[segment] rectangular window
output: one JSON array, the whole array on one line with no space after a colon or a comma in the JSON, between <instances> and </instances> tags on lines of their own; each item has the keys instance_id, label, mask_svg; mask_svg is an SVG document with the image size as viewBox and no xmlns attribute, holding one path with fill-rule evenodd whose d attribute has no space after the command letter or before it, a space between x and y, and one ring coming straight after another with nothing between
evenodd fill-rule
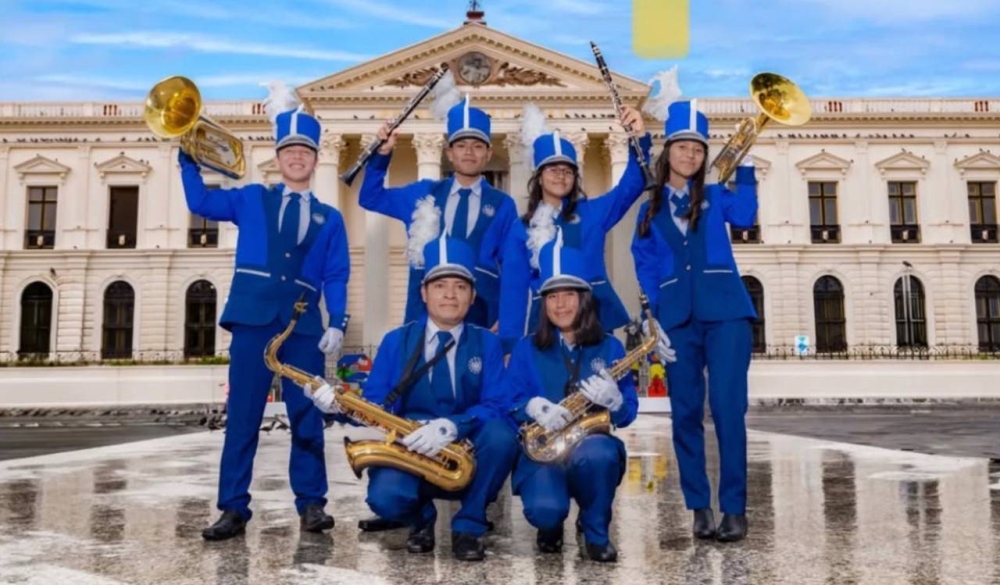
<instances>
[{"instance_id":1,"label":"rectangular window","mask_svg":"<svg viewBox=\"0 0 1000 585\"><path fill-rule=\"evenodd\" d=\"M996 202L996 182L968 182L967 184L971 239L972 243L998 243Z\"/></svg>"},{"instance_id":2,"label":"rectangular window","mask_svg":"<svg viewBox=\"0 0 1000 585\"><path fill-rule=\"evenodd\" d=\"M54 186L33 186L28 188L28 204L27 223L25 233L25 249L52 249L54 245L56 222L58 188Z\"/></svg>"},{"instance_id":3,"label":"rectangular window","mask_svg":"<svg viewBox=\"0 0 1000 585\"><path fill-rule=\"evenodd\" d=\"M218 222L208 219L196 214L192 213L189 220L188 239L188 248L217 248L219 233ZM215 184L205 185L208 190L218 189L220 186Z\"/></svg>"},{"instance_id":4,"label":"rectangular window","mask_svg":"<svg viewBox=\"0 0 1000 585\"><path fill-rule=\"evenodd\" d=\"M115 186L110 188L109 201L109 219L107 235L107 249L130 249L136 247L136 238L138 215L138 198L139 188L135 186Z\"/></svg>"},{"instance_id":5,"label":"rectangular window","mask_svg":"<svg viewBox=\"0 0 1000 585\"><path fill-rule=\"evenodd\" d=\"M920 243L920 231L918 219L916 192L916 183L911 181L889 181L888 188L891 238L893 243Z\"/></svg>"},{"instance_id":6,"label":"rectangular window","mask_svg":"<svg viewBox=\"0 0 1000 585\"><path fill-rule=\"evenodd\" d=\"M840 243L840 229L837 208L837 182L821 182L809 181L808 186L810 216L811 238L813 243Z\"/></svg>"}]
</instances>

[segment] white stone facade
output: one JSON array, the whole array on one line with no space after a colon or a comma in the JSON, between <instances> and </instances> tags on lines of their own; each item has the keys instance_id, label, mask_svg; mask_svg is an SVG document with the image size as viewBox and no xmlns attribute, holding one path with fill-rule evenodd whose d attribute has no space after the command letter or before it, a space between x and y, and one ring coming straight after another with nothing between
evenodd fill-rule
<instances>
[{"instance_id":1,"label":"white stone facade","mask_svg":"<svg viewBox=\"0 0 1000 585\"><path fill-rule=\"evenodd\" d=\"M1000 279L1000 244L996 244L996 186L1000 178L1000 99L823 99L812 99L813 119L806 127L768 126L753 149L760 183L759 243L734 244L742 273L762 282L766 344L789 347L797 334L816 339L812 286L824 275L834 275L843 286L847 346L897 345L893 288L909 261L926 294L927 345L978 346L975 282L988 274ZM111 282L124 279L135 291L132 349L136 352L180 352L185 346L185 293L193 281L208 280L218 292L217 318L229 289L237 230L233 225L219 225L218 248L188 247L190 220L180 182L176 145L153 138L142 123L142 103L0 103L0 354L11 359L21 346L21 295L30 282L41 281L53 290L49 351L101 353L104 291ZM348 347L375 346L387 330L400 324L405 300L404 232L399 222L360 210L357 201L358 178L350 188L338 179L385 119L394 117L419 88L421 75L443 62L456 62L471 51L482 53L493 63L492 81L478 87L463 87L493 118L495 156L489 168L523 206L527 176L517 119L525 102L537 103L580 152L586 191L596 196L606 191L625 169L627 145L596 67L473 23L298 89L322 120L324 134L314 189L319 198L338 207L346 219L351 252ZM443 125L422 106L403 126L390 173L390 185L448 173L443 151ZM259 101L207 103L206 113L244 140L248 155L248 182L277 182L271 131ZM637 288L629 247L639 205L613 231L606 254L614 285L633 311L637 308ZM109 192L115 185L139 188L134 249L108 249ZM888 183L915 182L919 243L892 243ZM52 249L27 249L31 187L56 187L57 208ZM838 243L813 243L809 182L835 183ZM748 98L698 100L713 126L712 156L717 153L740 119L757 111ZM978 221L993 229L992 242L973 242L968 193L969 182L993 184L993 216ZM640 106L650 89L643 82L616 76L623 101ZM229 337L218 328L213 349L224 353ZM208 183L236 184L207 172ZM659 133L662 124L649 118L648 128Z\"/></svg>"}]
</instances>

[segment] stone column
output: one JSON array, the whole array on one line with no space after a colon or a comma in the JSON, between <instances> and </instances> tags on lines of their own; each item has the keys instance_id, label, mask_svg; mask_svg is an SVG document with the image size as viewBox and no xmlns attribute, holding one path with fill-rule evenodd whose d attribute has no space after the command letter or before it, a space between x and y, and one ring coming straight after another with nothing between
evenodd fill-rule
<instances>
[{"instance_id":1,"label":"stone column","mask_svg":"<svg viewBox=\"0 0 1000 585\"><path fill-rule=\"evenodd\" d=\"M364 289L363 346L377 346L387 329L389 310L390 234L389 232L389 217L365 210L364 271L365 285ZM361 136L360 147L363 151L378 138L372 133Z\"/></svg>"},{"instance_id":2,"label":"stone column","mask_svg":"<svg viewBox=\"0 0 1000 585\"><path fill-rule=\"evenodd\" d=\"M14 234L19 232L23 227L14 222L8 223L8 219L12 214L10 207L11 199L16 191L9 189L7 183L9 159L9 148L5 145L0 144L0 247L6 250L23 249L23 238L20 246L13 246Z\"/></svg>"},{"instance_id":3,"label":"stone column","mask_svg":"<svg viewBox=\"0 0 1000 585\"><path fill-rule=\"evenodd\" d=\"M94 349L85 345L83 335L85 298L86 294L85 286L89 263L87 252L67 252L54 280L58 289L58 304L54 308L52 315L52 348L66 358L73 359L82 351Z\"/></svg>"},{"instance_id":4,"label":"stone column","mask_svg":"<svg viewBox=\"0 0 1000 585\"><path fill-rule=\"evenodd\" d=\"M508 154L509 163L510 193L516 204L518 215L526 213L528 200L527 184L532 172L531 161L526 160L526 151L521 133L508 133L504 141Z\"/></svg>"},{"instance_id":5,"label":"stone column","mask_svg":"<svg viewBox=\"0 0 1000 585\"><path fill-rule=\"evenodd\" d=\"M412 142L413 147L417 155L418 178L422 180L424 179L437 180L441 179L441 161L442 151L444 144L444 135L437 133L426 133L414 135Z\"/></svg>"},{"instance_id":6,"label":"stone column","mask_svg":"<svg viewBox=\"0 0 1000 585\"><path fill-rule=\"evenodd\" d=\"M607 263L610 278L614 288L631 316L636 316L639 310L639 286L631 253L631 244L640 205L638 201L610 233L611 253ZM629 152L628 136L620 131L610 134L605 144L611 163L611 186L617 184L624 172L628 162Z\"/></svg>"},{"instance_id":7,"label":"stone column","mask_svg":"<svg viewBox=\"0 0 1000 585\"><path fill-rule=\"evenodd\" d=\"M576 151L579 170L580 175L583 176L586 151L589 140L589 136L586 132L580 131L582 132L574 132L564 133L563 137L571 143Z\"/></svg>"},{"instance_id":8,"label":"stone column","mask_svg":"<svg viewBox=\"0 0 1000 585\"><path fill-rule=\"evenodd\" d=\"M340 209L340 183L339 174L341 154L345 146L345 142L341 134L324 133L321 144L314 181L314 193L319 200L336 208Z\"/></svg>"}]
</instances>

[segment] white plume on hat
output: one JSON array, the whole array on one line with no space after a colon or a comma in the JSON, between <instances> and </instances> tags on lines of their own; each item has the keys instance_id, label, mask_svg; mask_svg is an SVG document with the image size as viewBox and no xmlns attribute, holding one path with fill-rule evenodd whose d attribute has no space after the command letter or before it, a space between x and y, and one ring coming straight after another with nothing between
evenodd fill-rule
<instances>
[{"instance_id":1,"label":"white plume on hat","mask_svg":"<svg viewBox=\"0 0 1000 585\"><path fill-rule=\"evenodd\" d=\"M524 161L529 171L533 169L533 145L535 140L540 136L551 132L547 125L545 115L534 103L530 102L524 106L522 114L521 131L521 137L524 148Z\"/></svg>"},{"instance_id":2,"label":"white plume on hat","mask_svg":"<svg viewBox=\"0 0 1000 585\"><path fill-rule=\"evenodd\" d=\"M449 110L458 103L462 101L462 96L456 85L453 73L449 69L437 83L431 91L430 96L432 100L431 111L435 119L442 120L446 118Z\"/></svg>"},{"instance_id":3,"label":"white plume on hat","mask_svg":"<svg viewBox=\"0 0 1000 585\"><path fill-rule=\"evenodd\" d=\"M529 265L535 269L540 269L539 259L542 247L556 236L555 218L559 210L543 202L537 207L529 223L526 245L530 252Z\"/></svg>"},{"instance_id":4,"label":"white plume on hat","mask_svg":"<svg viewBox=\"0 0 1000 585\"><path fill-rule=\"evenodd\" d=\"M427 195L418 201L412 215L412 220L408 232L408 240L406 252L406 256L411 266L415 268L423 268L425 264L423 252L426 245L440 236L440 221L441 211L436 205L434 195Z\"/></svg>"},{"instance_id":5,"label":"white plume on hat","mask_svg":"<svg viewBox=\"0 0 1000 585\"><path fill-rule=\"evenodd\" d=\"M657 73L648 83L652 86L659 82L659 91L654 95L650 95L643 106L642 111L662 122L667 119L669 106L680 98L682 94L677 79L677 64L671 68Z\"/></svg>"},{"instance_id":6,"label":"white plume on hat","mask_svg":"<svg viewBox=\"0 0 1000 585\"><path fill-rule=\"evenodd\" d=\"M276 122L277 116L283 112L295 109L302 106L302 104L294 90L290 89L284 82L278 81L270 81L259 84L264 87L267 87L269 91L269 96L263 101L266 114L273 124Z\"/></svg>"}]
</instances>

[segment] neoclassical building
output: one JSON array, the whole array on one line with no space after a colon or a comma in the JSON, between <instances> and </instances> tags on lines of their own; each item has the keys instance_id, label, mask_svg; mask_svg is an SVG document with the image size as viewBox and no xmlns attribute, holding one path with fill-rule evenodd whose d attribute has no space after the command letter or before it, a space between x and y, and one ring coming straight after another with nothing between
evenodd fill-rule
<instances>
[{"instance_id":1,"label":"neoclassical building","mask_svg":"<svg viewBox=\"0 0 1000 585\"><path fill-rule=\"evenodd\" d=\"M813 118L801 128L769 124L753 150L758 169L760 209L756 227L731 233L744 278L762 316L754 334L757 349L792 346L797 336L807 335L810 351L833 352L860 346L961 346L971 351L1000 351L1000 248L997 231L997 184L1000 179L1000 99L857 99L812 97ZM202 356L226 351L229 337L215 325L231 283L236 227L196 218L186 209L177 162L177 144L155 138L142 122L143 103L0 103L0 355L9 360L24 353L105 358ZM351 187L338 180L385 120L393 118L442 64L449 64L461 88L493 118L494 148L488 180L513 194L522 208L528 174L520 132L520 112L527 101L538 105L581 154L585 191L598 196L624 172L628 147L597 66L521 40L489 26L474 16L465 25L297 88L322 121L324 134L313 192L344 213L351 249L348 347L369 347L402 319L405 296L405 235L400 223L358 208L358 178ZM444 125L423 105L404 123L388 179L394 185L450 173L443 151ZM247 182L278 182L271 132L259 95L245 101L207 103L203 112L244 140L248 161ZM615 287L636 311L638 290L629 249L638 204L613 232L606 253ZM758 113L748 95L698 101L711 120L715 155L742 118ZM642 81L615 74L622 101L640 107L652 89ZM226 186L236 183L206 171L206 182ZM648 119L648 128L662 130L662 123Z\"/></svg>"}]
</instances>

